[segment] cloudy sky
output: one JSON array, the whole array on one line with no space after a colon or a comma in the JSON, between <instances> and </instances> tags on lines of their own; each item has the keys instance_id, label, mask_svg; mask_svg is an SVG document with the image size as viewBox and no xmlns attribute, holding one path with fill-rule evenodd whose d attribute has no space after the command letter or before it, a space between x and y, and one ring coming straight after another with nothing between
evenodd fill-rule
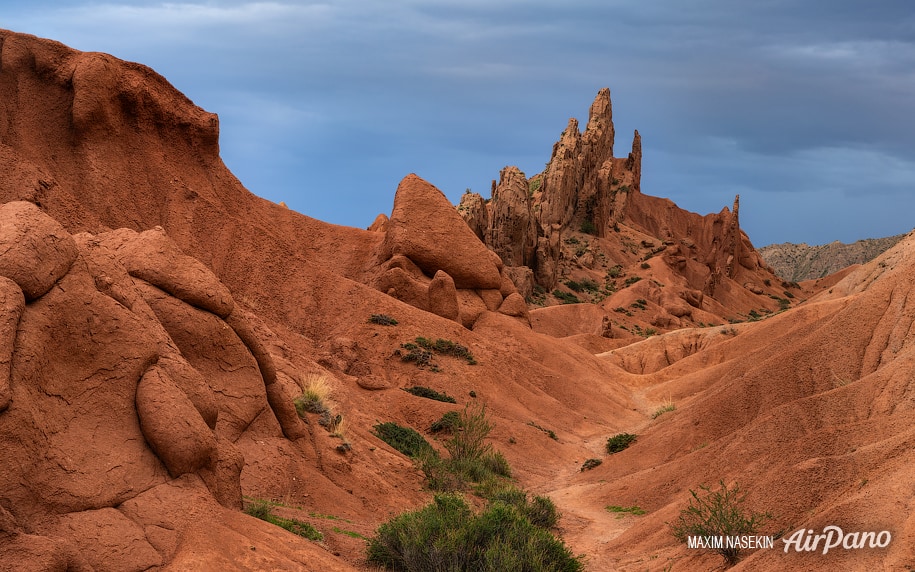
<instances>
[{"instance_id":1,"label":"cloudy sky","mask_svg":"<svg viewBox=\"0 0 915 572\"><path fill-rule=\"evenodd\" d=\"M643 193L670 198L684 208L701 213L716 212L741 194L741 224L756 246L785 241L817 244L905 233L915 227L915 5L909 0L593 0L562 2L535 0L402 0L99 2L80 0L0 1L0 27L56 39L83 51L101 51L151 66L204 109L220 114L222 159L252 192L324 221L365 228L379 212L389 213L398 180L413 171L439 187L456 203L466 187L488 196L490 184L504 165L517 165L530 176L541 171L570 116L586 122L588 107L600 87L611 87L617 136L616 156L626 156L634 128L644 137Z\"/></svg>"}]
</instances>

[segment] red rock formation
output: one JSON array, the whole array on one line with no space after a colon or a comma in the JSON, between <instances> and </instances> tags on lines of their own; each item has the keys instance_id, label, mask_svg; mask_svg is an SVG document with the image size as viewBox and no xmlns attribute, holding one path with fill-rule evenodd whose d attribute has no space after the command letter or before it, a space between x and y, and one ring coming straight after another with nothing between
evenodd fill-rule
<instances>
[{"instance_id":1,"label":"red rock formation","mask_svg":"<svg viewBox=\"0 0 915 572\"><path fill-rule=\"evenodd\" d=\"M501 259L504 264L510 266L533 266L538 234L538 227L532 208L528 182L522 173L515 167L507 167L501 171L499 182L493 192L491 201L486 211L489 224L485 232L485 242Z\"/></svg>"},{"instance_id":2,"label":"red rock formation","mask_svg":"<svg viewBox=\"0 0 915 572\"><path fill-rule=\"evenodd\" d=\"M290 439L309 435L291 405L294 394L278 382L272 359L222 283L199 262L183 254L159 228L139 234L128 230L74 237L31 203L13 202L0 206L0 230L17 238L0 256L3 293L2 326L0 435L6 460L0 472L4 504L12 515L0 533L13 535L13 543L0 548L0 562L9 562L10 550L64 563L71 568L148 568L172 560L177 546L160 544L118 508L134 500L141 513L150 510L139 494L152 487L194 487L203 496L198 508L216 512L242 507L240 476L245 459L236 445L244 435L266 437L284 431ZM161 527L181 536L185 527L176 514L189 508L176 506L155 516ZM48 522L44 513L50 507L58 517ZM41 535L23 535L24 531L41 529ZM275 414L273 405L287 411Z\"/></svg>"},{"instance_id":3,"label":"red rock formation","mask_svg":"<svg viewBox=\"0 0 915 572\"><path fill-rule=\"evenodd\" d=\"M706 308L724 320L756 306L765 308L782 292L771 284L779 282L764 265L739 225L737 198L732 210L704 217L684 211L669 201L641 194L642 143L638 130L634 135L631 152L625 158L613 158L614 132L609 90L601 89L591 107L585 131L580 134L577 121L572 119L555 145L545 171L534 179L543 183L536 193L524 193L525 176L512 166L503 170L490 202L484 203L481 197L468 198L462 208L470 225L488 220L489 226L482 236L508 267L529 267L536 283L549 292L576 274L601 282L600 271L618 265L630 275L638 275L648 259L662 253L661 261L678 280L673 297L658 306L661 313L651 321L667 330L695 317L675 299L687 297L702 310L702 299L691 292L699 291L717 302ZM507 274L519 278L515 285L530 297L531 286L523 282L525 274L511 270ZM531 225L529 213L539 213L536 225ZM724 290L718 289L724 279L729 282Z\"/></svg>"},{"instance_id":4,"label":"red rock formation","mask_svg":"<svg viewBox=\"0 0 915 572\"><path fill-rule=\"evenodd\" d=\"M455 289L460 323L429 312L433 263L383 253L388 230L383 220L371 231L327 225L250 195L220 162L207 115L146 68L0 31L0 198L34 203L4 207L17 216L0 216L0 235L14 246L0 252L0 553L1 569L346 570L364 568L364 543L314 515L335 515L348 531L368 536L389 516L429 502L413 463L371 434L373 424L389 420L422 431L454 406L416 397L397 388L420 384L455 395L460 405L484 399L497 427L489 437L523 482L552 497L564 514L561 527L574 553L585 553L592 569L644 570L646 553L691 569L713 569L715 557L677 545L665 527L701 482L738 481L751 492L747 501L800 527L819 529L824 523L893 530L893 543L884 549L832 552L825 558L771 551L751 552L741 566L759 570L901 569L913 561L911 495L913 311L911 287L915 248L911 240L830 285L814 300L758 323L684 329L644 338L652 324L710 325L768 302L790 286L766 285L731 211L700 217L637 191L637 154L598 167L601 187L618 193L603 237L579 232L576 212L566 227L551 224L544 253L559 288L595 302L527 311L507 276L532 287L533 269L503 266L468 230L454 250L467 250L499 279ZM289 399L313 373L329 381L334 408L348 423L346 442L291 412ZM396 358L394 351L417 336L448 339L472 349L477 365L442 356L440 372L421 370ZM323 548L236 510L243 494L283 502L275 511L311 521L326 533ZM638 431L638 442L592 471L578 472L581 460L601 455L607 435ZM643 506L648 514L625 521L597 508L608 503ZM702 292L712 262L722 270L713 295ZM379 325L368 318L382 313L397 319L397 326ZM654 421L651 415L669 399L677 408ZM800 298L814 293L789 287Z\"/></svg>"}]
</instances>

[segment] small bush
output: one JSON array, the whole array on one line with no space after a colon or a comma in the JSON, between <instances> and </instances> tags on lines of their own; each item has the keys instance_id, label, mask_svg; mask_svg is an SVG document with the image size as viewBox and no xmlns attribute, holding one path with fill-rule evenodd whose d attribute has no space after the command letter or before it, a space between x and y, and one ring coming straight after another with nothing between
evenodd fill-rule
<instances>
[{"instance_id":1,"label":"small bush","mask_svg":"<svg viewBox=\"0 0 915 572\"><path fill-rule=\"evenodd\" d=\"M674 411L676 408L675 404L671 401L669 401L654 412L650 418L655 419L665 413L668 412Z\"/></svg>"},{"instance_id":2,"label":"small bush","mask_svg":"<svg viewBox=\"0 0 915 572\"><path fill-rule=\"evenodd\" d=\"M562 541L555 538L546 529L536 526L518 508L503 502L492 502L477 516L458 494L440 494L435 496L433 503L417 511L405 513L380 526L368 545L367 554L370 563L394 570L463 570L486 571L519 570L552 570L560 572L577 572L583 569L581 560L574 557Z\"/></svg>"},{"instance_id":3,"label":"small bush","mask_svg":"<svg viewBox=\"0 0 915 572\"><path fill-rule=\"evenodd\" d=\"M450 411L445 413L442 417L431 425L429 431L432 433L446 432L451 433L455 432L459 426L459 413L456 411Z\"/></svg>"},{"instance_id":4,"label":"small bush","mask_svg":"<svg viewBox=\"0 0 915 572\"><path fill-rule=\"evenodd\" d=\"M631 276L624 281L624 287L627 287L643 279L639 276Z\"/></svg>"},{"instance_id":5,"label":"small bush","mask_svg":"<svg viewBox=\"0 0 915 572\"><path fill-rule=\"evenodd\" d=\"M531 196L540 189L542 182L541 178L537 177L530 180L529 183L529 195Z\"/></svg>"},{"instance_id":6,"label":"small bush","mask_svg":"<svg viewBox=\"0 0 915 572\"><path fill-rule=\"evenodd\" d=\"M586 292L593 293L599 290L600 286L597 282L589 278L585 278L579 281L569 280L566 281L566 285L572 290L579 293Z\"/></svg>"},{"instance_id":7,"label":"small bush","mask_svg":"<svg viewBox=\"0 0 915 572\"><path fill-rule=\"evenodd\" d=\"M616 278L622 275L622 265L615 265L609 269L607 273L608 277L612 278Z\"/></svg>"},{"instance_id":8,"label":"small bush","mask_svg":"<svg viewBox=\"0 0 915 572\"><path fill-rule=\"evenodd\" d=\"M490 472L495 475L508 478L511 477L511 468L504 456L500 451L492 451L483 455L480 460L485 468Z\"/></svg>"},{"instance_id":9,"label":"small bush","mask_svg":"<svg viewBox=\"0 0 915 572\"><path fill-rule=\"evenodd\" d=\"M730 489L720 480L720 488L716 491L705 485L700 485L701 494L690 489L691 498L688 507L682 510L676 522L671 525L672 533L680 541L685 543L688 536L734 536L755 534L763 524L772 517L767 513L748 512L743 505L746 496L736 483ZM724 559L727 565L734 565L740 558L740 545L730 546L726 545L715 549Z\"/></svg>"},{"instance_id":10,"label":"small bush","mask_svg":"<svg viewBox=\"0 0 915 572\"><path fill-rule=\"evenodd\" d=\"M516 508L536 526L547 529L556 526L561 515L552 500L547 497L539 496L529 497L527 492L514 486L508 486L493 493L488 499L492 502L501 502Z\"/></svg>"},{"instance_id":11,"label":"small bush","mask_svg":"<svg viewBox=\"0 0 915 572\"><path fill-rule=\"evenodd\" d=\"M644 262L640 264L641 269L650 269L651 267L651 266L648 262Z\"/></svg>"},{"instance_id":12,"label":"small bush","mask_svg":"<svg viewBox=\"0 0 915 572\"><path fill-rule=\"evenodd\" d=\"M488 453L492 450L492 446L484 441L493 427L486 415L485 405L479 406L468 404L460 415L457 430L452 437L444 442L444 446L449 453L452 460L479 460L483 455Z\"/></svg>"},{"instance_id":13,"label":"small bush","mask_svg":"<svg viewBox=\"0 0 915 572\"><path fill-rule=\"evenodd\" d=\"M579 303L582 301L573 294L556 289L553 290L552 295L559 300L564 304L572 304Z\"/></svg>"},{"instance_id":14,"label":"small bush","mask_svg":"<svg viewBox=\"0 0 915 572\"><path fill-rule=\"evenodd\" d=\"M374 425L374 434L395 449L409 457L416 458L426 452L432 451L432 447L419 433L412 429L407 427L403 427L391 422L386 422Z\"/></svg>"},{"instance_id":15,"label":"small bush","mask_svg":"<svg viewBox=\"0 0 915 572\"><path fill-rule=\"evenodd\" d=\"M272 513L272 504L264 500L256 499L245 508L245 513L256 518L260 519L285 529L293 533L313 541L319 541L323 539L323 535L315 527L308 523L294 519L289 519L277 516Z\"/></svg>"},{"instance_id":16,"label":"small bush","mask_svg":"<svg viewBox=\"0 0 915 572\"><path fill-rule=\"evenodd\" d=\"M595 224L590 220L586 220L581 223L580 230L583 233L591 235L597 235L597 228Z\"/></svg>"},{"instance_id":17,"label":"small bush","mask_svg":"<svg viewBox=\"0 0 915 572\"><path fill-rule=\"evenodd\" d=\"M330 387L325 376L317 374L308 377L303 384L303 393L293 401L299 416L303 417L306 412L310 413L323 414L329 410L327 406L326 401L330 394Z\"/></svg>"},{"instance_id":18,"label":"small bush","mask_svg":"<svg viewBox=\"0 0 915 572\"><path fill-rule=\"evenodd\" d=\"M612 454L622 451L629 447L636 439L637 435L626 433L621 433L608 438L606 445L606 449L607 453Z\"/></svg>"},{"instance_id":19,"label":"small bush","mask_svg":"<svg viewBox=\"0 0 915 572\"><path fill-rule=\"evenodd\" d=\"M579 292L579 293L584 291L584 287L579 283L575 281L571 280L567 280L566 284L569 288L575 292Z\"/></svg>"},{"instance_id":20,"label":"small bush","mask_svg":"<svg viewBox=\"0 0 915 572\"><path fill-rule=\"evenodd\" d=\"M408 387L403 390L416 396L447 403L456 403L455 399L447 394L438 392L430 388L419 386Z\"/></svg>"},{"instance_id":21,"label":"small bush","mask_svg":"<svg viewBox=\"0 0 915 572\"><path fill-rule=\"evenodd\" d=\"M580 470L582 472L593 469L602 464L602 460L598 458L590 458L585 461Z\"/></svg>"},{"instance_id":22,"label":"small bush","mask_svg":"<svg viewBox=\"0 0 915 572\"><path fill-rule=\"evenodd\" d=\"M461 413L451 412L441 419L441 425L447 426L452 436L442 443L449 453L449 458L443 459L430 449L420 456L420 468L425 475L430 488L439 491L463 491L468 483L475 483L484 489L498 486L500 480L511 476L510 466L502 454L492 449L492 445L484 442L492 426L486 415L485 406L467 405Z\"/></svg>"},{"instance_id":23,"label":"small bush","mask_svg":"<svg viewBox=\"0 0 915 572\"><path fill-rule=\"evenodd\" d=\"M402 348L407 350L407 353L403 353L398 350L394 354L400 355L401 361L414 363L418 367L422 369L428 366L433 369L438 370L437 366L433 362L433 353L412 343L401 344Z\"/></svg>"},{"instance_id":24,"label":"small bush","mask_svg":"<svg viewBox=\"0 0 915 572\"><path fill-rule=\"evenodd\" d=\"M384 326L390 326L397 325L398 321L394 318L390 316L383 314L372 314L368 321L371 323Z\"/></svg>"}]
</instances>

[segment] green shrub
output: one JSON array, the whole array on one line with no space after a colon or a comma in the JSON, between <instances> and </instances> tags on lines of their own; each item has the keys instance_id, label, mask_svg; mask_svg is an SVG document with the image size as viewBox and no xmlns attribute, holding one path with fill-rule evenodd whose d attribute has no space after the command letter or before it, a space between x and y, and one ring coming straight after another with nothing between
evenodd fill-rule
<instances>
[{"instance_id":1,"label":"green shrub","mask_svg":"<svg viewBox=\"0 0 915 572\"><path fill-rule=\"evenodd\" d=\"M607 276L611 278L616 278L622 275L622 265L616 265L608 269Z\"/></svg>"},{"instance_id":2,"label":"green shrub","mask_svg":"<svg viewBox=\"0 0 915 572\"><path fill-rule=\"evenodd\" d=\"M394 318L390 316L383 314L372 314L368 321L374 324L386 326L390 326L397 325L398 321Z\"/></svg>"},{"instance_id":3,"label":"green shrub","mask_svg":"<svg viewBox=\"0 0 915 572\"><path fill-rule=\"evenodd\" d=\"M434 369L438 368L433 362L433 353L412 343L401 344L402 348L407 350L407 353L401 353L398 349L395 353L401 357L401 361L415 363L419 368L423 368L429 366Z\"/></svg>"},{"instance_id":4,"label":"green shrub","mask_svg":"<svg viewBox=\"0 0 915 572\"><path fill-rule=\"evenodd\" d=\"M569 304L580 303L581 301L573 294L556 289L552 293L554 297L561 301L564 304Z\"/></svg>"},{"instance_id":5,"label":"green shrub","mask_svg":"<svg viewBox=\"0 0 915 572\"><path fill-rule=\"evenodd\" d=\"M581 223L580 230L583 233L591 235L597 235L597 228L593 221L589 220L586 220Z\"/></svg>"},{"instance_id":6,"label":"green shrub","mask_svg":"<svg viewBox=\"0 0 915 572\"><path fill-rule=\"evenodd\" d=\"M431 425L429 431L432 433L446 432L453 433L459 428L459 413L456 411L450 411L445 413L442 417Z\"/></svg>"},{"instance_id":7,"label":"green shrub","mask_svg":"<svg viewBox=\"0 0 915 572\"><path fill-rule=\"evenodd\" d=\"M651 418L655 419L665 413L673 411L677 408L674 403L669 401L664 405L658 409L652 414Z\"/></svg>"},{"instance_id":8,"label":"green shrub","mask_svg":"<svg viewBox=\"0 0 915 572\"><path fill-rule=\"evenodd\" d=\"M511 477L511 468L504 456L500 451L492 451L491 452L484 454L480 459L484 467L492 474L502 477Z\"/></svg>"},{"instance_id":9,"label":"green shrub","mask_svg":"<svg viewBox=\"0 0 915 572\"><path fill-rule=\"evenodd\" d=\"M329 409L326 403L331 391L330 387L325 376L321 375L312 375L307 378L304 383L303 393L293 401L299 416L304 418L305 412L320 414L329 413Z\"/></svg>"},{"instance_id":10,"label":"green shrub","mask_svg":"<svg viewBox=\"0 0 915 572\"><path fill-rule=\"evenodd\" d=\"M600 286L596 281L588 278L585 278L580 281L566 280L566 285L572 290L576 292L596 292Z\"/></svg>"},{"instance_id":11,"label":"green shrub","mask_svg":"<svg viewBox=\"0 0 915 572\"><path fill-rule=\"evenodd\" d=\"M556 526L560 517L558 510L552 500L547 497L539 496L530 497L526 491L513 486L509 486L498 490L488 497L491 502L501 502L515 507L536 526L547 529Z\"/></svg>"},{"instance_id":12,"label":"green shrub","mask_svg":"<svg viewBox=\"0 0 915 572\"><path fill-rule=\"evenodd\" d=\"M637 435L626 433L621 433L608 438L606 445L606 449L607 453L612 454L622 451L629 447L636 439Z\"/></svg>"},{"instance_id":13,"label":"green shrub","mask_svg":"<svg viewBox=\"0 0 915 572\"><path fill-rule=\"evenodd\" d=\"M536 526L516 507L500 501L490 502L480 514L475 514L459 494L438 494L432 503L417 511L405 513L380 526L368 545L368 562L388 569L417 571L436 570L462 570L485 571L517 570L575 572L583 569L581 560L574 557L562 541L552 536L547 529Z\"/></svg>"},{"instance_id":14,"label":"green shrub","mask_svg":"<svg viewBox=\"0 0 915 572\"><path fill-rule=\"evenodd\" d=\"M442 443L449 454L449 458L443 459L436 454L431 449L420 456L420 468L425 475L430 488L439 491L455 491L464 490L468 483L475 483L485 488L494 486L503 478L511 477L510 466L502 454L493 450L491 445L484 441L493 426L486 415L485 407L468 404L460 414L449 412L457 416L448 416L448 421L443 415L442 424L448 426L452 436Z\"/></svg>"},{"instance_id":15,"label":"green shrub","mask_svg":"<svg viewBox=\"0 0 915 572\"><path fill-rule=\"evenodd\" d=\"M537 177L530 180L529 183L529 195L531 196L541 188L542 178Z\"/></svg>"},{"instance_id":16,"label":"green shrub","mask_svg":"<svg viewBox=\"0 0 915 572\"><path fill-rule=\"evenodd\" d=\"M315 541L319 541L323 539L323 535L315 527L308 523L294 519L289 519L277 516L272 513L272 508L273 504L261 499L254 499L245 509L245 513L280 527L302 537Z\"/></svg>"},{"instance_id":17,"label":"green shrub","mask_svg":"<svg viewBox=\"0 0 915 572\"><path fill-rule=\"evenodd\" d=\"M641 280L642 278L638 276L631 276L624 281L624 287L627 287Z\"/></svg>"},{"instance_id":18,"label":"green shrub","mask_svg":"<svg viewBox=\"0 0 915 572\"><path fill-rule=\"evenodd\" d=\"M746 496L736 483L730 489L720 480L720 488L716 491L705 485L700 485L701 494L690 489L691 497L688 508L682 509L676 522L671 525L672 533L680 542L686 542L688 536L735 536L756 534L761 526L772 517L767 513L748 512L743 505ZM724 559L727 565L734 565L740 558L740 545L730 546L726 544L720 548L714 548Z\"/></svg>"},{"instance_id":19,"label":"green shrub","mask_svg":"<svg viewBox=\"0 0 915 572\"><path fill-rule=\"evenodd\" d=\"M478 460L485 454L491 452L492 446L484 441L492 429L492 425L486 415L485 405L478 406L468 404L460 415L457 429L452 437L443 443L452 460Z\"/></svg>"},{"instance_id":20,"label":"green shrub","mask_svg":"<svg viewBox=\"0 0 915 572\"><path fill-rule=\"evenodd\" d=\"M590 458L585 461L580 470L582 472L593 469L602 464L602 460L598 458Z\"/></svg>"},{"instance_id":21,"label":"green shrub","mask_svg":"<svg viewBox=\"0 0 915 572\"><path fill-rule=\"evenodd\" d=\"M416 396L447 403L456 403L455 399L447 394L438 392L430 388L419 386L408 387L403 390Z\"/></svg>"},{"instance_id":22,"label":"green shrub","mask_svg":"<svg viewBox=\"0 0 915 572\"><path fill-rule=\"evenodd\" d=\"M403 427L391 422L387 422L374 425L374 434L395 449L407 456L414 458L418 457L425 452L432 451L432 447L419 433L412 429L407 427Z\"/></svg>"},{"instance_id":23,"label":"green shrub","mask_svg":"<svg viewBox=\"0 0 915 572\"><path fill-rule=\"evenodd\" d=\"M640 264L641 269L650 269L651 267L651 266L648 262L644 262Z\"/></svg>"}]
</instances>

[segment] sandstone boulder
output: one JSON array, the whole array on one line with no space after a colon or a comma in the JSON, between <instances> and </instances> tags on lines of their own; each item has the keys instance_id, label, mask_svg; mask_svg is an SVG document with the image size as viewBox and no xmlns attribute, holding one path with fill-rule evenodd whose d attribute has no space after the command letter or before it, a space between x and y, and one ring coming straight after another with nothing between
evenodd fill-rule
<instances>
[{"instance_id":1,"label":"sandstone boulder","mask_svg":"<svg viewBox=\"0 0 915 572\"><path fill-rule=\"evenodd\" d=\"M447 319L457 321L459 316L459 308L457 296L457 292L454 281L446 272L439 270L435 274L428 288L428 303L429 311Z\"/></svg>"},{"instance_id":2,"label":"sandstone boulder","mask_svg":"<svg viewBox=\"0 0 915 572\"><path fill-rule=\"evenodd\" d=\"M442 192L416 175L409 175L400 182L395 196L394 205L384 243L384 250L392 256L402 255L414 262L428 276L432 276L441 269L452 277L457 288L498 288L502 285L499 271L493 263L486 248L460 216Z\"/></svg>"},{"instance_id":3,"label":"sandstone boulder","mask_svg":"<svg viewBox=\"0 0 915 572\"><path fill-rule=\"evenodd\" d=\"M527 305L523 297L519 293L514 293L505 298L505 299L498 308L499 313L514 317L523 318L528 321L530 320Z\"/></svg>"},{"instance_id":4,"label":"sandstone boulder","mask_svg":"<svg viewBox=\"0 0 915 572\"><path fill-rule=\"evenodd\" d=\"M119 259L131 275L142 279L187 303L223 318L229 317L234 307L234 301L229 291L209 269L197 260L186 255L170 240L161 227L139 233L124 228L98 237L110 248L115 251Z\"/></svg>"},{"instance_id":5,"label":"sandstone boulder","mask_svg":"<svg viewBox=\"0 0 915 572\"><path fill-rule=\"evenodd\" d=\"M44 213L33 204L21 200L0 205L0 276L5 276L18 284L27 300L33 300L40 297L50 290L53 285L68 272L78 255L78 250L73 239L59 223Z\"/></svg>"},{"instance_id":6,"label":"sandstone boulder","mask_svg":"<svg viewBox=\"0 0 915 572\"><path fill-rule=\"evenodd\" d=\"M165 465L172 477L194 472L210 463L216 452L216 437L187 397L161 368L154 366L144 373L137 388L137 411L143 436Z\"/></svg>"}]
</instances>

